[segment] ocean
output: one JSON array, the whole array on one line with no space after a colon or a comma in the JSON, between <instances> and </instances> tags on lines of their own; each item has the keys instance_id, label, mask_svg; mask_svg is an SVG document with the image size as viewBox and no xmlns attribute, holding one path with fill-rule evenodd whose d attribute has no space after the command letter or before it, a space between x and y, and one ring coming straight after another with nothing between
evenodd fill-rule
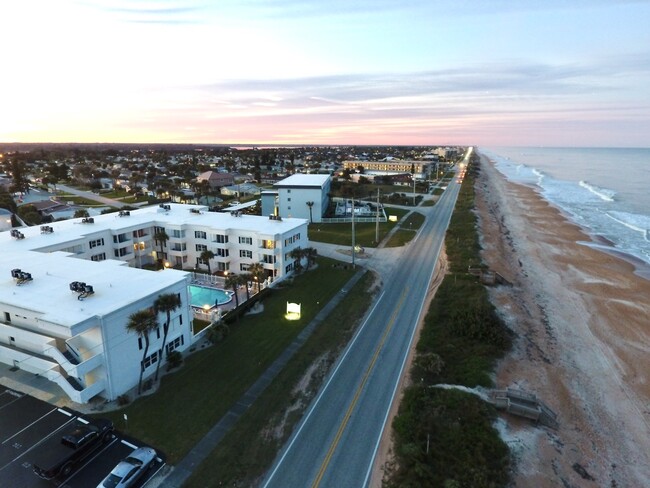
<instances>
[{"instance_id":1,"label":"ocean","mask_svg":"<svg viewBox=\"0 0 650 488\"><path fill-rule=\"evenodd\" d=\"M494 161L498 170L511 181L535 187L546 200L563 211L565 215L593 236L601 236L612 242L617 251L641 260L650 266L650 149L622 148L576 148L482 147L477 150Z\"/></svg>"}]
</instances>

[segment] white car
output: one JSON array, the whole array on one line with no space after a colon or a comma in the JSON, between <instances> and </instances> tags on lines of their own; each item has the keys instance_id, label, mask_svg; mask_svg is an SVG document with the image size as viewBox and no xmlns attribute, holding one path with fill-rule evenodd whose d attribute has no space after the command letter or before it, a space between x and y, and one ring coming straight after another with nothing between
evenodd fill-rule
<instances>
[{"instance_id":1,"label":"white car","mask_svg":"<svg viewBox=\"0 0 650 488\"><path fill-rule=\"evenodd\" d=\"M148 447L141 447L136 449L126 458L114 467L107 477L99 484L97 488L127 488L133 486L151 466L157 455L155 449Z\"/></svg>"}]
</instances>

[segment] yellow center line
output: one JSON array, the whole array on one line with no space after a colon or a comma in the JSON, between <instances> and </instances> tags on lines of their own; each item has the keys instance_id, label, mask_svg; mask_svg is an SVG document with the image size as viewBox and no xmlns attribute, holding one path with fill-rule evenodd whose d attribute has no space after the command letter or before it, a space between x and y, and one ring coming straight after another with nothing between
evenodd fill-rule
<instances>
[{"instance_id":1,"label":"yellow center line","mask_svg":"<svg viewBox=\"0 0 650 488\"><path fill-rule=\"evenodd\" d=\"M312 484L312 488L317 488L320 484L327 468L335 451L355 407L360 397L362 391L376 362L386 340L388 335L394 324L398 313L401 308L410 288L407 286L404 290L384 332L381 340L375 351L371 361L364 375L361 383L358 387L335 436L331 444L324 460L320 468L317 476Z\"/></svg>"}]
</instances>

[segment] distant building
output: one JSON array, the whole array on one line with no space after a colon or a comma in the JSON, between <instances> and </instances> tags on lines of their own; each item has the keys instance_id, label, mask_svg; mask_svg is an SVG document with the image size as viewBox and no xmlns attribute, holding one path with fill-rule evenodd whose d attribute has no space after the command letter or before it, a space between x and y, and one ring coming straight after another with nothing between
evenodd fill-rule
<instances>
[{"instance_id":1,"label":"distant building","mask_svg":"<svg viewBox=\"0 0 650 488\"><path fill-rule=\"evenodd\" d=\"M221 195L240 197L246 195L259 195L261 191L259 187L252 183L243 183L234 185L222 187L220 191Z\"/></svg>"},{"instance_id":2,"label":"distant building","mask_svg":"<svg viewBox=\"0 0 650 488\"><path fill-rule=\"evenodd\" d=\"M331 182L331 175L311 174L295 174L274 184L277 194L277 204L280 216L307 219L311 222L321 222L322 217L328 207ZM270 208L264 206L264 198L262 204L263 212L270 212Z\"/></svg>"},{"instance_id":3,"label":"distant building","mask_svg":"<svg viewBox=\"0 0 650 488\"><path fill-rule=\"evenodd\" d=\"M0 232L8 230L12 228L12 212L4 208L0 208Z\"/></svg>"},{"instance_id":4,"label":"distant building","mask_svg":"<svg viewBox=\"0 0 650 488\"><path fill-rule=\"evenodd\" d=\"M344 169L351 171L356 171L360 166L366 171L374 171L381 172L385 174L394 173L412 173L415 178L422 179L427 178L431 170L432 165L432 161L414 160L402 160L389 159L381 161L366 161L350 160L342 162Z\"/></svg>"},{"instance_id":5,"label":"distant building","mask_svg":"<svg viewBox=\"0 0 650 488\"><path fill-rule=\"evenodd\" d=\"M212 171L207 171L201 174L195 179L199 182L203 181L207 181L211 188L220 188L225 186L229 186L234 184L234 178L232 174L228 173Z\"/></svg>"}]
</instances>

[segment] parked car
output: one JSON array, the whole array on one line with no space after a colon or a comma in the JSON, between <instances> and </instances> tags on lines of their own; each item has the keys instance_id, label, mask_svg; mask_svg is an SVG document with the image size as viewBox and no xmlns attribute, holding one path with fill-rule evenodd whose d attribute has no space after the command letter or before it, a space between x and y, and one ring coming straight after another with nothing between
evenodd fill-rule
<instances>
[{"instance_id":1,"label":"parked car","mask_svg":"<svg viewBox=\"0 0 650 488\"><path fill-rule=\"evenodd\" d=\"M133 486L148 470L151 466L157 455L155 449L148 447L141 447L136 449L127 457L122 461L116 465L106 478L99 484L97 488L127 488Z\"/></svg>"},{"instance_id":2,"label":"parked car","mask_svg":"<svg viewBox=\"0 0 650 488\"><path fill-rule=\"evenodd\" d=\"M111 421L106 419L91 420L78 417L68 424L63 430L52 435L41 442L34 450L33 470L39 477L49 480L58 476L63 477L70 475L73 469L102 446L110 442L113 436L113 425Z\"/></svg>"}]
</instances>

